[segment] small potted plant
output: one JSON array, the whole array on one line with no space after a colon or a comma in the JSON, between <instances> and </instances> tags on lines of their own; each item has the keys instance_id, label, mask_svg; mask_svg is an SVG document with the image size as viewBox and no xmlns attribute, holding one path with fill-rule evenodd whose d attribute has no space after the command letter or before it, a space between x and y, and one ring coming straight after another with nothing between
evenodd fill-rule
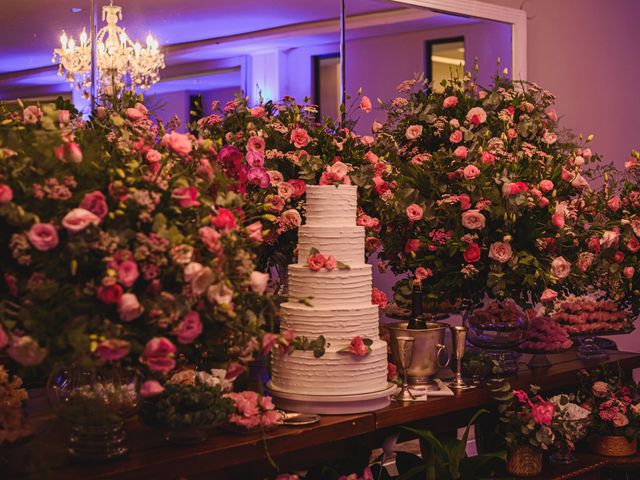
<instances>
[{"instance_id":1,"label":"small potted plant","mask_svg":"<svg viewBox=\"0 0 640 480\"><path fill-rule=\"evenodd\" d=\"M163 385L154 380L149 380L142 385L140 394L143 398L140 409L140 416L146 424L167 430L166 440L172 443L185 444L198 443L206 440L210 431L217 426L225 422L233 410L233 401L225 397L223 391L226 387L223 380L215 375L216 371L210 374L193 370L184 370L175 374Z\"/></svg>"},{"instance_id":2,"label":"small potted plant","mask_svg":"<svg viewBox=\"0 0 640 480\"><path fill-rule=\"evenodd\" d=\"M584 407L590 409L592 413L592 420L590 442L592 450L597 454L607 456L627 456L635 454L637 450L637 439L640 423L640 408L635 389L622 383L616 379L609 379L609 381L598 380L592 383L590 389L582 391L585 403Z\"/></svg>"},{"instance_id":3,"label":"small potted plant","mask_svg":"<svg viewBox=\"0 0 640 480\"><path fill-rule=\"evenodd\" d=\"M528 477L540 475L542 468L542 456L554 442L555 436L551 427L556 407L554 404L544 399L538 394L539 388L532 385L529 393L522 390L513 390L509 384L505 382L492 389L494 398L499 401L499 412L508 449L507 466L507 473L519 477Z\"/></svg>"},{"instance_id":4,"label":"small potted plant","mask_svg":"<svg viewBox=\"0 0 640 480\"><path fill-rule=\"evenodd\" d=\"M554 447L555 451L550 458L554 463L567 464L572 463L575 459L574 453L576 443L586 436L591 420L591 412L587 409L580 406L574 402L574 395L561 394L550 398L548 400L556 406L551 425L551 429L553 430L556 440Z\"/></svg>"}]
</instances>

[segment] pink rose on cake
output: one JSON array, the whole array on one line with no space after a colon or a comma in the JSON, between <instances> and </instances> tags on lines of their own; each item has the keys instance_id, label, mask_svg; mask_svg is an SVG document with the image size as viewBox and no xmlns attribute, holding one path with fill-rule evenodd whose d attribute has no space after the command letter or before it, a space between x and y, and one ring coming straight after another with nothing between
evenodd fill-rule
<instances>
[{"instance_id":1,"label":"pink rose on cake","mask_svg":"<svg viewBox=\"0 0 640 480\"><path fill-rule=\"evenodd\" d=\"M314 271L318 271L325 266L326 259L323 255L319 253L311 254L307 259L307 263L310 269Z\"/></svg>"},{"instance_id":2,"label":"pink rose on cake","mask_svg":"<svg viewBox=\"0 0 640 480\"><path fill-rule=\"evenodd\" d=\"M374 287L372 290L372 303L376 305L380 308L384 308L388 305L388 300L386 294L382 291Z\"/></svg>"},{"instance_id":3,"label":"pink rose on cake","mask_svg":"<svg viewBox=\"0 0 640 480\"><path fill-rule=\"evenodd\" d=\"M356 356L361 357L368 355L372 351L370 346L372 345L373 341L370 339L359 336L354 336L348 346L338 351L338 353L350 353Z\"/></svg>"}]
</instances>

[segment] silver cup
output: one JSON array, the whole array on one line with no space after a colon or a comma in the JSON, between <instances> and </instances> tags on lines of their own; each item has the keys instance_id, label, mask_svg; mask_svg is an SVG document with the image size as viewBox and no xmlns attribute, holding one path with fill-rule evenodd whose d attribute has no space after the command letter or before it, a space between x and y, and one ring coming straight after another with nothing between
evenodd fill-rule
<instances>
[{"instance_id":1,"label":"silver cup","mask_svg":"<svg viewBox=\"0 0 640 480\"><path fill-rule=\"evenodd\" d=\"M454 381L449 382L449 387L456 390L462 390L472 388L475 386L466 383L463 379L462 374L462 361L465 351L466 343L466 339L468 328L464 326L451 326L452 344L454 355L456 362L456 369Z\"/></svg>"},{"instance_id":2,"label":"silver cup","mask_svg":"<svg viewBox=\"0 0 640 480\"><path fill-rule=\"evenodd\" d=\"M412 360L415 343L415 338L407 336L398 336L393 338L396 348L392 349L396 356L395 361L402 371L402 388L393 398L397 400L405 402L414 400L415 396L410 392L408 382L408 370Z\"/></svg>"}]
</instances>

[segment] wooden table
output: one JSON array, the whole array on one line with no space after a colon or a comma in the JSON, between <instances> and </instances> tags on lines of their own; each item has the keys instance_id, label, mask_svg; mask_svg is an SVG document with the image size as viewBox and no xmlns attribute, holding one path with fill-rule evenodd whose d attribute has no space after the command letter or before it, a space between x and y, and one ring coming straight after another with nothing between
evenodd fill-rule
<instances>
[{"instance_id":1,"label":"wooden table","mask_svg":"<svg viewBox=\"0 0 640 480\"><path fill-rule=\"evenodd\" d=\"M40 431L33 441L22 447L0 452L0 457L5 456L5 465L0 460L0 479L5 480L14 478L91 479L173 479L184 478L231 479L274 478L277 472L269 463L260 434L239 435L225 432L215 433L204 443L192 446L172 446L165 442L160 431L147 428L135 420L128 426L131 453L125 458L103 463L81 464L72 462L64 456L64 428L52 418L42 392L31 397L29 410ZM460 393L453 397L433 398L427 401L404 404L397 402L380 411L355 415L323 416L319 424L303 428L279 427L267 435L268 451L283 472L307 467L336 458L349 456L357 445L379 446L385 436L396 431L400 425L411 425L436 431L449 430L465 424L469 417L478 409L492 404L490 393L485 387ZM546 369L532 371L522 363L518 376L509 380L518 389L534 383L547 392L574 387L577 382L576 372L594 365L576 359L574 352L553 357L557 363ZM619 352L612 352L606 363L620 362L623 369L629 371L640 367L640 354ZM586 468L604 460L592 458L580 458L580 468ZM551 476L553 471L547 471L544 478L573 478L569 476Z\"/></svg>"}]
</instances>

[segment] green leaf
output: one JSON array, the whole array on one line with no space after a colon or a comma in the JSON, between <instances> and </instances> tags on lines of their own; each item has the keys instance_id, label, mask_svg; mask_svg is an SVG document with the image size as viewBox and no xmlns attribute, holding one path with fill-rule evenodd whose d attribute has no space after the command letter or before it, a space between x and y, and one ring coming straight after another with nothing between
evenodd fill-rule
<instances>
[{"instance_id":1,"label":"green leaf","mask_svg":"<svg viewBox=\"0 0 640 480\"><path fill-rule=\"evenodd\" d=\"M337 268L340 270L350 270L350 266L339 261L337 263Z\"/></svg>"}]
</instances>

